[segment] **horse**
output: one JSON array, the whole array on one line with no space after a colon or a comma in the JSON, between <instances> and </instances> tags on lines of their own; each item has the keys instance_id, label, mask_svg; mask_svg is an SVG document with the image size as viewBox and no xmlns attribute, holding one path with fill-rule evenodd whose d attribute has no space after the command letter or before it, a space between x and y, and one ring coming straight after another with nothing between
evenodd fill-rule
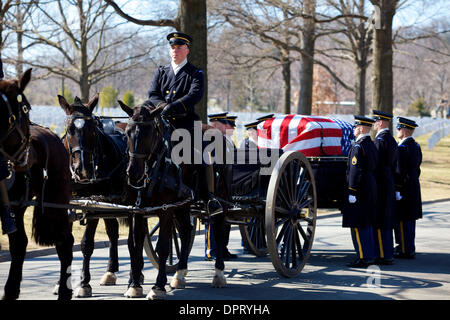
<instances>
[{"instance_id":1,"label":"horse","mask_svg":"<svg viewBox=\"0 0 450 320\"><path fill-rule=\"evenodd\" d=\"M31 69L28 69L19 80L0 80L0 87L0 149L3 157L13 163L12 175L14 172L15 180L8 192L11 203L11 209L15 216L17 231L8 235L10 245L11 263L8 277L4 290L3 300L13 300L18 299L20 292L20 286L28 239L25 232L23 219L24 213L32 198L36 196L36 202L33 213L32 236L37 244L45 246L55 246L61 267L59 281L58 300L68 300L72 299L71 277L72 251L74 239L71 230L72 226L67 213L67 206L71 198L70 183L70 175L67 152L59 137L50 130L30 122L29 115L31 107L24 94L25 89L31 78ZM57 207L44 207L44 203L54 203Z\"/></svg>"},{"instance_id":2,"label":"horse","mask_svg":"<svg viewBox=\"0 0 450 320\"><path fill-rule=\"evenodd\" d=\"M69 104L63 96L58 95L59 104L66 114L66 132L62 139L69 154L70 169L72 176L72 191L75 196L89 198L107 202L120 202L124 197L125 171L128 160L126 149L126 136L119 131L105 132L102 122L92 113L98 102L100 96L96 94L85 106L77 96L73 104ZM94 238L99 219L87 219L86 228L81 243L81 248L83 256L83 260L80 283L75 292L75 297L92 297L92 288L89 283L91 279L89 268L90 260L94 250ZM100 285L115 285L117 278L115 273L119 270L118 253L119 224L116 218L103 218L110 244L109 251L109 259L106 271L100 281Z\"/></svg>"},{"instance_id":3,"label":"horse","mask_svg":"<svg viewBox=\"0 0 450 320\"><path fill-rule=\"evenodd\" d=\"M172 161L170 151L170 135L173 129L168 121L161 114L162 108L155 108L144 103L132 109L119 100L120 107L130 117L125 132L128 138L129 160L127 169L128 185L135 190L136 205L145 206L160 206L177 202L199 194L199 177L201 166L182 163L178 166ZM177 270L170 283L170 288L184 288L186 284L187 266L191 231L192 227L190 223L190 205L188 201L185 205L157 213L160 221L160 231L156 248L159 259L159 268L156 283L148 294L146 299L165 299L167 278L165 266L169 251L170 238L174 219L178 219L181 248ZM146 227L144 219L137 214L135 218L134 240L134 258L135 264L131 264L133 280L124 296L131 297L138 297L143 294L142 287L136 284L136 277L140 271L142 255L142 248ZM224 222L227 206L224 201L223 206L223 214L218 214L212 217L215 238L218 250L215 266L215 274L212 285L216 287L222 287L226 285L226 279L224 275L224 264L223 253L225 246L224 237L225 233ZM220 188L223 197L225 188ZM224 177L223 172L217 176ZM220 181L216 185L221 185Z\"/></svg>"}]
</instances>

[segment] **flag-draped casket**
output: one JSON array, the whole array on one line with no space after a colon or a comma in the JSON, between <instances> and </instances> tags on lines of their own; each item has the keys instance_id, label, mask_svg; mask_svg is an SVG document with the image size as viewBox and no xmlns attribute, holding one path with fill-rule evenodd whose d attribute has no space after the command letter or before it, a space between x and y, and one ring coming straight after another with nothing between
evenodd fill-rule
<instances>
[{"instance_id":1,"label":"flag-draped casket","mask_svg":"<svg viewBox=\"0 0 450 320\"><path fill-rule=\"evenodd\" d=\"M336 156L347 155L351 145L351 141L354 139L352 125L339 119L316 116L290 115L282 115L267 120L258 124L258 147L262 148L281 149L285 152L290 151L300 151L306 156Z\"/></svg>"}]
</instances>

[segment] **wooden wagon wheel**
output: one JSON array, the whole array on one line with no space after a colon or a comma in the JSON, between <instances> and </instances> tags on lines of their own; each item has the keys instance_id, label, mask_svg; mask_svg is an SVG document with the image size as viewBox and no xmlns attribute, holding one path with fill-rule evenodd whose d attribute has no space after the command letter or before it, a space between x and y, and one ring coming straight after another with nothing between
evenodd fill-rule
<instances>
[{"instance_id":1,"label":"wooden wagon wheel","mask_svg":"<svg viewBox=\"0 0 450 320\"><path fill-rule=\"evenodd\" d=\"M267 255L267 247L265 231L264 218L263 216L259 217L252 217L246 219L247 224L239 226L242 239L244 243L245 248L255 255L259 257Z\"/></svg>"},{"instance_id":2,"label":"wooden wagon wheel","mask_svg":"<svg viewBox=\"0 0 450 320\"><path fill-rule=\"evenodd\" d=\"M317 207L316 193L314 176L310 164L304 155L299 152L287 152L276 162L268 187L266 206L265 220L268 251L273 264L278 273L285 277L295 277L301 272L309 257L313 242L317 215L316 211Z\"/></svg>"},{"instance_id":3,"label":"wooden wagon wheel","mask_svg":"<svg viewBox=\"0 0 450 320\"><path fill-rule=\"evenodd\" d=\"M170 238L169 254L168 258L166 262L166 273L173 273L177 270L178 262L178 258L180 254L181 246L181 241L178 230L179 226L177 219L175 219L171 237ZM147 233L144 242L144 249L149 259L155 268L159 269L159 258L157 253L155 249L158 239L158 235L160 224L159 219L157 224ZM192 227L191 235L189 247L189 254L192 248L195 236L197 223L197 217L191 217L191 221Z\"/></svg>"}]
</instances>

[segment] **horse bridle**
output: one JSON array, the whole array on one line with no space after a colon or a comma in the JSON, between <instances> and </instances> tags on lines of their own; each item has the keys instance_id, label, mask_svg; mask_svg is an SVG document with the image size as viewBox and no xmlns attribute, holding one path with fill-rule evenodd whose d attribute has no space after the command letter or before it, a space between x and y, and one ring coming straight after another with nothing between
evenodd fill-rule
<instances>
[{"instance_id":1,"label":"horse bridle","mask_svg":"<svg viewBox=\"0 0 450 320\"><path fill-rule=\"evenodd\" d=\"M0 97L5 103L8 109L8 122L9 126L7 132L5 136L0 138L0 153L6 160L11 161L15 165L24 166L28 163L28 159L30 144L30 133L29 131L25 134L22 130L21 126L24 120L26 121L28 126L30 123L29 116L29 112L31 108L25 97L22 93L17 96L17 100L19 104L19 110L17 118L13 111L10 103L7 97L4 93L0 93ZM4 148L4 143L9 137L13 132L17 132L21 138L21 142L18 148L12 155L7 152Z\"/></svg>"},{"instance_id":2,"label":"horse bridle","mask_svg":"<svg viewBox=\"0 0 450 320\"><path fill-rule=\"evenodd\" d=\"M73 178L76 183L83 184L90 184L95 183L100 181L97 178L97 167L98 163L97 162L98 158L97 156L96 147L98 143L95 143L94 150L90 150L85 148L81 145L82 138L80 137L78 146L74 147L71 146L67 136L68 134L66 128L66 137L65 137L71 158L73 158L73 156L76 152L80 152L80 157L81 165L83 169L85 168L84 155L85 151L91 154L91 158L90 162L93 168L93 178L86 181L82 180L76 173L72 165L72 160L70 166L70 170ZM90 120L99 121L95 116L83 116L75 115L77 116L69 115L66 118L66 124L73 120L80 119L86 120ZM98 129L96 124L94 128L96 134ZM77 129L83 129L84 123L83 126ZM96 137L98 139L97 134Z\"/></svg>"},{"instance_id":3,"label":"horse bridle","mask_svg":"<svg viewBox=\"0 0 450 320\"><path fill-rule=\"evenodd\" d=\"M130 160L134 158L137 159L144 159L145 166L144 171L142 175L138 181L143 181L143 185L139 186L133 185L130 180L127 171L127 182L129 186L137 190L140 190L146 188L151 179L150 180L149 173L150 169L156 169L161 161L166 151L158 152L162 144L164 144L164 129L157 123L159 119L155 118L151 119L153 120L147 121L129 119L128 123L136 126L135 141L135 146L134 150L137 150L138 137L140 126L147 126L154 125L158 131L157 143L154 148L154 150L150 150L149 154L138 153L129 151ZM164 121L163 117L159 118L164 127L168 125ZM151 165L149 163L151 159L155 159ZM156 157L154 156L156 153Z\"/></svg>"}]
</instances>

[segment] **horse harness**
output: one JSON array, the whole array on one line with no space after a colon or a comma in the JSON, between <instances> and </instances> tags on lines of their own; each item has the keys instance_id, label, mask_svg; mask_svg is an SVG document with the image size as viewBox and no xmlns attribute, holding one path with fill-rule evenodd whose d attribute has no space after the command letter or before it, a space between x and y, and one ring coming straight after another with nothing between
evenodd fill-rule
<instances>
[{"instance_id":1,"label":"horse harness","mask_svg":"<svg viewBox=\"0 0 450 320\"><path fill-rule=\"evenodd\" d=\"M0 154L7 160L13 163L14 165L27 166L30 144L30 132L23 133L21 126L25 120L30 125L29 112L31 108L27 101L22 94L17 95L17 100L19 104L19 110L17 118L13 111L10 103L7 97L4 93L0 93L1 100L6 104L8 111L8 128L7 132L5 136L0 138ZM19 147L13 154L9 154L4 148L4 143L9 137L13 132L17 132L21 138L21 142Z\"/></svg>"},{"instance_id":2,"label":"horse harness","mask_svg":"<svg viewBox=\"0 0 450 320\"><path fill-rule=\"evenodd\" d=\"M67 136L67 130L64 138L68 147L71 158L70 170L73 179L76 183L83 184L92 184L101 182L109 179L127 162L127 158L123 158L108 174L102 177L98 177L97 175L99 164L99 159L101 152L100 134L106 135L100 127L100 122L97 116L92 116L68 115L66 119L66 124L73 120L75 124L79 120L75 125L78 129L82 129L86 120L94 120L95 124L94 128L94 132L96 140L94 144L94 148L93 150L83 147L81 142L82 140L80 137L78 146L74 147L71 146ZM80 152L80 159L82 168L85 168L84 156L84 152L88 152L91 156L90 162L93 169L93 178L86 181L82 181L75 172L72 166L72 157L76 152ZM120 153L115 143L113 142L114 147L119 155Z\"/></svg>"},{"instance_id":3,"label":"horse harness","mask_svg":"<svg viewBox=\"0 0 450 320\"><path fill-rule=\"evenodd\" d=\"M139 186L134 186L128 178L128 185L138 191L138 198L136 203L137 207L141 205L141 191L147 187L146 192L146 197L150 199L157 183L160 182L158 192L162 192L163 188L165 187L176 192L178 197L187 197L194 198L192 189L182 183L182 171L178 164L172 162L170 157L171 153L170 133L173 128L171 124L161 116L160 118L147 121L140 120L138 121L130 119L128 123L136 125L136 136L137 138L141 126L145 126L154 125L157 129L158 135L157 140L158 142L153 151L151 150L149 154L145 154L134 152L129 152L129 158L144 159L145 165L143 176L140 180L144 181L143 185ZM168 172L170 165L174 165L177 170L177 176L173 177ZM138 138L135 141L135 150L137 146ZM152 158L156 158L151 164L149 163ZM158 153L162 144L163 150Z\"/></svg>"}]
</instances>

